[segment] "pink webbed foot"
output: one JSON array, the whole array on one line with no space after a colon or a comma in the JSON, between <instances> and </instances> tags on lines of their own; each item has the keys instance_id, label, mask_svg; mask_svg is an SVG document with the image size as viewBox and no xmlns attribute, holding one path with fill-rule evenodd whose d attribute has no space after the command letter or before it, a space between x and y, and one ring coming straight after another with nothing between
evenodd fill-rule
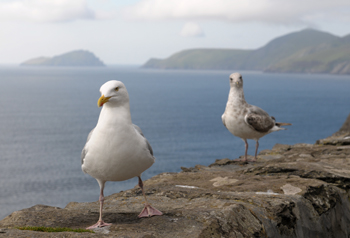
<instances>
[{"instance_id":1,"label":"pink webbed foot","mask_svg":"<svg viewBox=\"0 0 350 238\"><path fill-rule=\"evenodd\" d=\"M163 215L163 213L156 209L151 206L152 205L146 204L142 211L138 216L140 218L145 217L149 217L158 215L159 216Z\"/></svg>"},{"instance_id":2,"label":"pink webbed foot","mask_svg":"<svg viewBox=\"0 0 350 238\"><path fill-rule=\"evenodd\" d=\"M99 228L112 225L112 223L106 223L103 221L98 221L97 223L91 226L86 228L87 229L92 229Z\"/></svg>"}]
</instances>

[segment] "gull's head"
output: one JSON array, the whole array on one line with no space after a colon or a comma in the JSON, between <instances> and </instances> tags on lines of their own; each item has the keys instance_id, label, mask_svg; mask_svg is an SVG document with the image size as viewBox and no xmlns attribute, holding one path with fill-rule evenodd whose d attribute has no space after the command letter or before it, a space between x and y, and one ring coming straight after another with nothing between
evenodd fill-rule
<instances>
[{"instance_id":1,"label":"gull's head","mask_svg":"<svg viewBox=\"0 0 350 238\"><path fill-rule=\"evenodd\" d=\"M239 73L232 73L230 76L230 86L236 88L242 88L243 86L243 82L242 75Z\"/></svg>"},{"instance_id":2,"label":"gull's head","mask_svg":"<svg viewBox=\"0 0 350 238\"><path fill-rule=\"evenodd\" d=\"M101 86L100 90L101 96L98 101L97 104L99 108L105 104L109 106L117 106L122 105L129 102L129 98L128 93L124 84L120 81L113 80L107 82Z\"/></svg>"}]
</instances>

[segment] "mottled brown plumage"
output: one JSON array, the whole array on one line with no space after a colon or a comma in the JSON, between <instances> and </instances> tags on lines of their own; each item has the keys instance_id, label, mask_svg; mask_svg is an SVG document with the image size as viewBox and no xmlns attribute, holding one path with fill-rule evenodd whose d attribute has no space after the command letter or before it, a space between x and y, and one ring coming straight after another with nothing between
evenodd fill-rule
<instances>
[{"instance_id":1,"label":"mottled brown plumage","mask_svg":"<svg viewBox=\"0 0 350 238\"><path fill-rule=\"evenodd\" d=\"M254 130L258 131L259 132L265 133L267 132L274 127L275 123L275 122L268 114L264 112L264 113L251 112L246 115L246 120L247 124L248 124L254 128Z\"/></svg>"},{"instance_id":2,"label":"mottled brown plumage","mask_svg":"<svg viewBox=\"0 0 350 238\"><path fill-rule=\"evenodd\" d=\"M275 118L271 116L266 112L262 109L256 106L248 104L245 100L244 96L243 87L243 81L242 76L238 73L234 73L230 75L230 91L229 96L224 114L222 115L222 119L223 123L228 130L234 135L241 138L245 142L246 148L245 153L245 157L244 161L247 161L247 154L248 146L247 139L254 139L256 142L255 160L256 160L258 147L259 145L258 140L262 137L274 131L285 130L285 128L279 127L285 125L292 125L289 123L282 123L276 122Z\"/></svg>"}]
</instances>

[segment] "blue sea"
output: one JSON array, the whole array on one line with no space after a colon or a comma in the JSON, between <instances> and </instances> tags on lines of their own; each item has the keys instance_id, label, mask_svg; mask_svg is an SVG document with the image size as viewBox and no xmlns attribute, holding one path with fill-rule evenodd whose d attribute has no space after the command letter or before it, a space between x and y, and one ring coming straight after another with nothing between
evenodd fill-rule
<instances>
[{"instance_id":1,"label":"blue sea","mask_svg":"<svg viewBox=\"0 0 350 238\"><path fill-rule=\"evenodd\" d=\"M226 158L235 159L244 153L244 142L230 134L221 122L221 116L224 111L229 91L229 75L236 71L198 71L148 70L135 67L75 68L46 68L7 66L0 66L0 219L17 210L40 204L63 207L70 202L89 202L98 200L99 188L95 179L81 172L80 154L89 132L96 124L100 110L97 106L97 101L100 96L99 87L108 80L118 80L123 81L129 92L133 123L139 125L153 148L156 159L156 163L142 175L144 180L162 172L179 172L181 166L191 167L197 164L208 165L219 159ZM261 107L280 122L288 122L293 124L288 130L273 133L261 138L259 151L272 148L274 144L314 143L318 139L328 137L339 129L350 112L350 76L285 74L272 74L256 72L243 72L245 95L247 102ZM106 185L105 196L134 187L137 183L136 178L122 182L110 182ZM249 154L254 154L254 141L250 141Z\"/></svg>"}]
</instances>

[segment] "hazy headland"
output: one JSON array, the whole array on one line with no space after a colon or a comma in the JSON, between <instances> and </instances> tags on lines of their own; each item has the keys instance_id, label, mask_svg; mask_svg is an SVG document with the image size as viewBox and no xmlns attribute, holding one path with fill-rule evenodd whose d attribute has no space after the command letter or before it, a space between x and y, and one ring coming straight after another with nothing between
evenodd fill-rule
<instances>
[{"instance_id":1,"label":"hazy headland","mask_svg":"<svg viewBox=\"0 0 350 238\"><path fill-rule=\"evenodd\" d=\"M20 64L22 66L105 66L105 64L97 57L92 52L85 50L77 50L69 52L63 54L52 57L38 57L31 59L28 60Z\"/></svg>"},{"instance_id":2,"label":"hazy headland","mask_svg":"<svg viewBox=\"0 0 350 238\"><path fill-rule=\"evenodd\" d=\"M311 29L306 29L301 31L295 32L273 39L264 46L260 48L252 50L234 49L189 49L178 52L165 59L159 59L151 58L141 67L145 68L168 69L194 69L217 70L255 70L267 72L292 73L318 73L341 74L350 74L350 34L343 37L339 37L328 33Z\"/></svg>"}]
</instances>

